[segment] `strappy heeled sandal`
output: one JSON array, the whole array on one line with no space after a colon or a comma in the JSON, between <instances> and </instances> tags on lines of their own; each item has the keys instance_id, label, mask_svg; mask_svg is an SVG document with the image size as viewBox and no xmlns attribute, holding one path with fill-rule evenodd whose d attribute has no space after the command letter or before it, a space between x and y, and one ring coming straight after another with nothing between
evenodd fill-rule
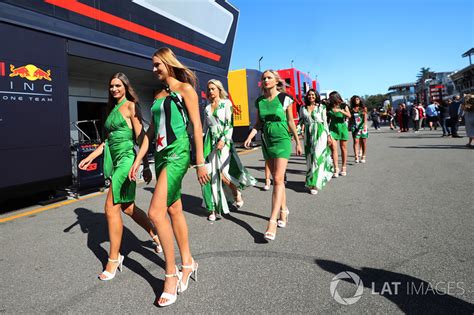
<instances>
[{"instance_id":1,"label":"strappy heeled sandal","mask_svg":"<svg viewBox=\"0 0 474 315\"><path fill-rule=\"evenodd\" d=\"M117 270L122 271L124 256L123 256L119 254L119 256L117 260L115 260L108 258L108 262L117 263L117 265L112 274L111 272L110 272L106 270L103 271L101 275L98 276L100 280L104 281L108 281L113 279L115 277ZM106 276L103 278L99 277L102 275Z\"/></svg>"},{"instance_id":2,"label":"strappy heeled sandal","mask_svg":"<svg viewBox=\"0 0 474 315\"><path fill-rule=\"evenodd\" d=\"M158 302L157 304L161 307L165 307L173 304L176 302L179 289L181 285L181 281L182 275L177 266L175 266L175 269L176 273L172 274L165 274L165 278L177 277L178 279L175 290L174 289L174 294L163 292L162 293L159 299L159 300L163 298L167 300L166 302L162 303Z\"/></svg>"},{"instance_id":3,"label":"strappy heeled sandal","mask_svg":"<svg viewBox=\"0 0 474 315\"><path fill-rule=\"evenodd\" d=\"M289 209L287 207L286 210L281 210L280 213L284 213L286 214L286 219L285 221L281 220L278 220L277 222L277 226L281 228L285 228L287 224L288 220L289 213ZM281 214L280 215L281 218Z\"/></svg>"},{"instance_id":4,"label":"strappy heeled sandal","mask_svg":"<svg viewBox=\"0 0 474 315\"><path fill-rule=\"evenodd\" d=\"M192 264L187 266L183 265L181 266L183 270L184 269L192 269L190 273L188 275L185 282L184 283L182 282L180 286L180 290L179 292L181 293L187 290L189 284L189 280L194 273L194 281L198 282L197 281L197 279L198 263L193 260L195 259L192 259Z\"/></svg>"},{"instance_id":5,"label":"strappy heeled sandal","mask_svg":"<svg viewBox=\"0 0 474 315\"><path fill-rule=\"evenodd\" d=\"M267 241L271 241L275 240L275 235L276 233L266 231L264 235L264 237ZM277 221L271 220L269 220L269 222L277 225L278 224Z\"/></svg>"}]
</instances>

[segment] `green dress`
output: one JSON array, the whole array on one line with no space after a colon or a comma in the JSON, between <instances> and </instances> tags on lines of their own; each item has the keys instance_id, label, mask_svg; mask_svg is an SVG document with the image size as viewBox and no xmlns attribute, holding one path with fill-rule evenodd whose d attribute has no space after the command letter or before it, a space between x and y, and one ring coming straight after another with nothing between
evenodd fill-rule
<instances>
[{"instance_id":1,"label":"green dress","mask_svg":"<svg viewBox=\"0 0 474 315\"><path fill-rule=\"evenodd\" d=\"M187 132L187 124L188 118L186 112L180 110L173 98L177 99L183 103L182 97L177 93L172 92L171 95L161 98L155 99L151 109L154 126L154 130L156 139L155 168L157 179L163 169L166 168L167 182L167 205L168 207L181 198L181 190L182 180L188 169L190 161L190 144Z\"/></svg>"},{"instance_id":2,"label":"green dress","mask_svg":"<svg viewBox=\"0 0 474 315\"><path fill-rule=\"evenodd\" d=\"M128 180L128 174L132 166L135 159L134 142L133 130L128 125L125 119L118 109L128 100L124 99L123 101L116 105L108 116L105 123L105 128L109 138L105 141L104 154L104 174L105 178L111 178L111 183L114 204L133 202L135 198L136 182Z\"/></svg>"},{"instance_id":3,"label":"green dress","mask_svg":"<svg viewBox=\"0 0 474 315\"><path fill-rule=\"evenodd\" d=\"M348 127L346 122L345 119L346 116L341 112L335 112L334 113L332 109L328 112L328 116L330 120L329 129L331 136L334 140L342 140L347 141L349 137L348 134Z\"/></svg>"},{"instance_id":4,"label":"green dress","mask_svg":"<svg viewBox=\"0 0 474 315\"><path fill-rule=\"evenodd\" d=\"M264 96L260 96L255 103L258 110L259 117L262 124L262 149L265 160L273 158L282 158L289 159L291 155L291 137L288 129L288 125L286 115L286 110L293 102L291 96L285 93L280 93L271 100L267 100Z\"/></svg>"},{"instance_id":5,"label":"green dress","mask_svg":"<svg viewBox=\"0 0 474 315\"><path fill-rule=\"evenodd\" d=\"M204 111L203 128L205 133L204 140L204 156L206 164L209 166L211 181L202 186L203 201L206 208L211 212L215 211L218 213L229 213L229 208L226 200L233 200L233 194L228 187L222 183L222 175L229 179L232 184L241 190L249 186L254 186L256 181L248 172L242 164L236 151L232 140L233 128L233 120L232 103L227 99L221 100L216 109L212 112L212 104L207 105ZM221 150L216 149L218 142L222 140L225 144Z\"/></svg>"},{"instance_id":6,"label":"green dress","mask_svg":"<svg viewBox=\"0 0 474 315\"><path fill-rule=\"evenodd\" d=\"M303 124L305 126L304 131L304 143L307 166L306 181L306 187L311 188L315 187L319 190L321 189L329 182L333 175L333 163L330 149L327 143L329 133L326 114L326 107L323 105L317 105L310 114L306 106L302 106L300 110L300 120L299 124Z\"/></svg>"},{"instance_id":7,"label":"green dress","mask_svg":"<svg viewBox=\"0 0 474 315\"><path fill-rule=\"evenodd\" d=\"M367 124L365 120L366 115L365 115L363 110L359 110L358 112L352 112L351 123L351 130L353 138L368 138L368 131Z\"/></svg>"}]
</instances>

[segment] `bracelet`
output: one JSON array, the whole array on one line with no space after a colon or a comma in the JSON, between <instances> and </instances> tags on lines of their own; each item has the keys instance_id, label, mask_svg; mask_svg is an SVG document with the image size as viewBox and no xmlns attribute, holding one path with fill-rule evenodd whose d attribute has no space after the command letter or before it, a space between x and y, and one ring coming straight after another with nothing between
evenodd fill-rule
<instances>
[{"instance_id":1,"label":"bracelet","mask_svg":"<svg viewBox=\"0 0 474 315\"><path fill-rule=\"evenodd\" d=\"M199 168L205 166L205 163L200 164L194 165L193 164L192 168Z\"/></svg>"}]
</instances>

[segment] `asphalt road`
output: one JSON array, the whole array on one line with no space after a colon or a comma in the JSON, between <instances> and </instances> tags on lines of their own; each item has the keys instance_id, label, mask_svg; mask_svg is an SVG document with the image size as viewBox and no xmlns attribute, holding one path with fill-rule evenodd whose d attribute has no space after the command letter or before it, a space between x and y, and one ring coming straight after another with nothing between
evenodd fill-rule
<instances>
[{"instance_id":1,"label":"asphalt road","mask_svg":"<svg viewBox=\"0 0 474 315\"><path fill-rule=\"evenodd\" d=\"M108 283L96 279L107 259L108 239L103 207L105 195L99 195L28 216L0 223L0 313L152 313L161 312L184 313L408 313L474 313L474 270L473 225L474 150L465 147L466 139L440 138L440 131L401 134L384 129L370 134L367 163L354 165L350 148L348 176L334 179L316 196L309 195L303 187L305 164L303 157L291 157L288 169L287 195L290 212L288 228L278 230L275 241L268 243L262 239L270 211L271 193L262 191L263 161L261 151L257 150L241 156L242 161L259 181L257 187L244 191L245 206L213 224L206 220L206 212L200 207L201 195L194 171L187 172L183 187L183 201L190 232L192 254L200 265L198 282L192 282L189 290L179 296L176 305L161 310L153 303L161 292L164 278L163 257L154 253L146 233L124 215L124 238L121 252L125 255L124 270ZM151 185L139 184L137 191L137 204L147 210L153 190L154 180ZM1 220L32 209L25 209L2 215Z\"/></svg>"}]
</instances>

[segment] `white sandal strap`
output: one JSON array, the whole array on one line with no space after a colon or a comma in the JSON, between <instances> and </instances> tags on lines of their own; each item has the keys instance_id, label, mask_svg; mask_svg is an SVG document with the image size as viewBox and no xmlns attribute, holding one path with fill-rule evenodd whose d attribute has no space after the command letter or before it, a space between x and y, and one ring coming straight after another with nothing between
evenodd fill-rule
<instances>
[{"instance_id":1,"label":"white sandal strap","mask_svg":"<svg viewBox=\"0 0 474 315\"><path fill-rule=\"evenodd\" d=\"M105 280L106 279L110 278L114 276L115 275L111 273L105 270L101 273L106 276Z\"/></svg>"},{"instance_id":2,"label":"white sandal strap","mask_svg":"<svg viewBox=\"0 0 474 315\"><path fill-rule=\"evenodd\" d=\"M165 274L165 276L166 278L177 277L179 278L178 274Z\"/></svg>"},{"instance_id":3,"label":"white sandal strap","mask_svg":"<svg viewBox=\"0 0 474 315\"><path fill-rule=\"evenodd\" d=\"M169 300L174 300L176 297L176 295L170 293L164 292L163 292L160 297L161 298L163 298Z\"/></svg>"}]
</instances>

